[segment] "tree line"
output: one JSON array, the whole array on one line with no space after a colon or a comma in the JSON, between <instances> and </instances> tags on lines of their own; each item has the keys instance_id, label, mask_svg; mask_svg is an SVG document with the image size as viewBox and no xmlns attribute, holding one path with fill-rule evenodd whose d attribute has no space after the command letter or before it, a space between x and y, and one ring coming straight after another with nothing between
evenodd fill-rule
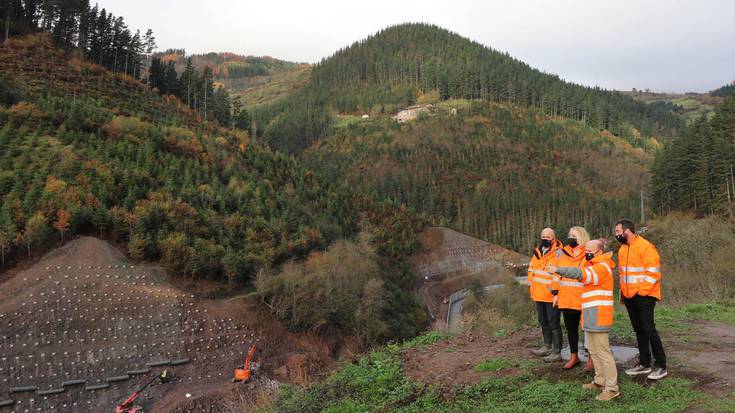
<instances>
[{"instance_id":1,"label":"tree line","mask_svg":"<svg viewBox=\"0 0 735 413\"><path fill-rule=\"evenodd\" d=\"M150 28L143 34L138 30L132 32L125 22L123 16L116 16L97 5L91 6L89 0L8 0L0 4L0 15L3 16L2 25L5 41L14 36L20 36L42 31L49 32L56 45L68 50L74 50L82 57L101 65L113 71L127 74L137 79L141 77L148 57L156 47L155 38Z\"/></svg>"},{"instance_id":2,"label":"tree line","mask_svg":"<svg viewBox=\"0 0 735 413\"><path fill-rule=\"evenodd\" d=\"M600 130L608 130L619 136L629 137L637 133L647 136L674 136L683 125L682 120L666 106L645 104L621 93L596 87L585 87L562 80L557 76L541 72L514 58L436 26L424 24L404 24L388 28L338 51L314 66L311 82L299 93L291 97L289 102L282 102L260 110L255 115L259 133L281 149L284 141L295 140L284 148L291 151L306 147L318 137L328 119L315 111L377 114L394 112L398 109L415 103L418 95L437 92L440 101L455 98L511 103L518 106L539 108L545 114L573 119ZM286 119L289 117L309 120L306 124Z\"/></svg>"},{"instance_id":3,"label":"tree line","mask_svg":"<svg viewBox=\"0 0 735 413\"><path fill-rule=\"evenodd\" d=\"M200 72L195 69L192 63L192 57L186 58L186 66L180 75L177 73L175 60L163 60L158 56L153 56L149 70L148 84L152 87L156 88L163 94L176 96L190 108L199 113L206 119L215 120L222 126L247 130L251 129L249 113L236 102L232 101L226 88L220 84L215 86L213 72L210 66L205 66Z\"/></svg>"},{"instance_id":4,"label":"tree line","mask_svg":"<svg viewBox=\"0 0 735 413\"><path fill-rule=\"evenodd\" d=\"M710 120L703 116L687 127L680 136L665 145L663 149L657 154L652 169L653 208L662 214L678 210L694 210L702 214L711 214L726 215L732 217L735 213L735 97L729 94Z\"/></svg>"}]
</instances>

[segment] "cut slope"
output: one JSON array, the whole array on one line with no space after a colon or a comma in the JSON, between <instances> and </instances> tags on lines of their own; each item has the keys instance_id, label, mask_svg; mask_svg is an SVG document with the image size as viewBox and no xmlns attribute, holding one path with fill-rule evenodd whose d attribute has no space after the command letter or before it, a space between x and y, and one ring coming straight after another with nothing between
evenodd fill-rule
<instances>
[{"instance_id":1,"label":"cut slope","mask_svg":"<svg viewBox=\"0 0 735 413\"><path fill-rule=\"evenodd\" d=\"M415 270L419 296L434 317L435 327L440 328L446 327L447 303L443 301L454 293L473 284L487 286L505 282L522 271L522 267L526 265L531 258L515 252L447 228L429 227L421 233L421 250L412 259Z\"/></svg>"},{"instance_id":2,"label":"cut slope","mask_svg":"<svg viewBox=\"0 0 735 413\"><path fill-rule=\"evenodd\" d=\"M169 393L168 400L185 402L181 388L189 389L197 398L228 389L232 372L241 362L250 344L258 345L263 374L281 380L301 382L322 368L332 363L328 346L318 339L290 334L258 306L246 299L216 300L200 299L173 286L164 271L157 267L133 265L108 243L89 237L81 237L46 255L42 260L3 283L0 289L0 355L0 399L14 398L18 411L59 411L64 406L72 411L109 412L152 374L166 368L173 372L173 384L153 386L142 401L144 405L150 405ZM84 379L89 384L105 383L107 378L126 375L128 371L146 369L149 363L174 360L187 362L178 366L150 367L151 373L136 375L113 384L107 389L88 391L82 386L70 386L63 394L42 396L37 392L8 394L11 387L34 385L41 390L60 388L65 380ZM300 363L289 362L295 354L300 354Z\"/></svg>"}]
</instances>

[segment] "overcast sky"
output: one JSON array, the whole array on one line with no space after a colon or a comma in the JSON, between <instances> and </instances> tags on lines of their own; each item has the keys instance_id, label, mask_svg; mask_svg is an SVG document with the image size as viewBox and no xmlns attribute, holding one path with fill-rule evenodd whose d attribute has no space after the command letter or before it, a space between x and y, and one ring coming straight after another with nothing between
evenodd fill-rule
<instances>
[{"instance_id":1,"label":"overcast sky","mask_svg":"<svg viewBox=\"0 0 735 413\"><path fill-rule=\"evenodd\" d=\"M686 1L618 0L508 0L501 1L441 0L373 0L367 1L303 0L99 0L100 6L117 15L123 16L131 29L153 29L160 49L185 48L188 54L225 51L249 55L266 55L298 62L316 62L338 49L390 25L407 22L426 22L438 25L518 58L543 71L557 74L567 80L587 85L623 90L634 88L681 92L691 91L704 92L735 80L735 0L690 0Z\"/></svg>"}]
</instances>

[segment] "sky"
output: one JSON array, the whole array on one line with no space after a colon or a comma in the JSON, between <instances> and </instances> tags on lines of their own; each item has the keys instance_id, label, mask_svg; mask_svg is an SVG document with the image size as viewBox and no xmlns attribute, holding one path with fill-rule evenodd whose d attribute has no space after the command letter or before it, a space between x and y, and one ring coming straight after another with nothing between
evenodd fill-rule
<instances>
[{"instance_id":1,"label":"sky","mask_svg":"<svg viewBox=\"0 0 735 413\"><path fill-rule=\"evenodd\" d=\"M620 90L643 89L664 92L705 92L735 81L735 0L507 0L503 1L441 0L372 0L368 1L300 0L97 0L99 5L116 15L123 16L131 29L153 29L159 49L182 48L189 54L226 51L247 55L266 55L291 61L314 63L331 55L337 50L391 25L409 22L426 22L440 26L524 61L533 67L579 84Z\"/></svg>"}]
</instances>

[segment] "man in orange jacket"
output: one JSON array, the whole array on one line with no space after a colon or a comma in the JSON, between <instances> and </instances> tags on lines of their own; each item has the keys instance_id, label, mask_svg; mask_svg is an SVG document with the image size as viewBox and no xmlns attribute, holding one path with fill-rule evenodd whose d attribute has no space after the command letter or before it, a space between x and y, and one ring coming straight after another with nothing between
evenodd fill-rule
<instances>
[{"instance_id":1,"label":"man in orange jacket","mask_svg":"<svg viewBox=\"0 0 735 413\"><path fill-rule=\"evenodd\" d=\"M601 401L609 401L620 395L619 389L616 364L609 343L609 333L613 324L614 312L614 282L612 270L615 266L612 257L612 252L603 253L604 245L602 240L590 240L585 247L585 258L586 262L583 267L576 266L570 267L557 267L553 265L548 266L547 270L552 273L556 273L564 277L578 280L584 285L581 296L582 320L583 329L587 334L587 344L590 354L593 359L595 374L593 382L582 385L583 389L596 390L602 390L595 398Z\"/></svg>"},{"instance_id":2,"label":"man in orange jacket","mask_svg":"<svg viewBox=\"0 0 735 413\"><path fill-rule=\"evenodd\" d=\"M545 267L554 259L558 259L561 253L562 243L555 238L555 232L550 228L546 228L542 231L540 245L534 249L528 271L528 282L531 299L535 302L538 320L541 327L544 341L541 347L532 351L533 355L546 356L554 355L553 359L562 360L560 355L562 340L560 321L560 311L552 305L554 297L552 293L553 274L546 271Z\"/></svg>"},{"instance_id":3,"label":"man in orange jacket","mask_svg":"<svg viewBox=\"0 0 735 413\"><path fill-rule=\"evenodd\" d=\"M618 253L618 257L621 299L627 309L637 340L639 351L639 363L634 367L626 370L626 374L633 376L647 374L648 379L657 380L667 376L665 352L654 322L654 309L656 304L661 298L661 283L660 258L655 246L650 242L635 232L635 226L631 220L621 220L615 224L615 237L622 244ZM651 370L651 352L655 360L655 369Z\"/></svg>"}]
</instances>

